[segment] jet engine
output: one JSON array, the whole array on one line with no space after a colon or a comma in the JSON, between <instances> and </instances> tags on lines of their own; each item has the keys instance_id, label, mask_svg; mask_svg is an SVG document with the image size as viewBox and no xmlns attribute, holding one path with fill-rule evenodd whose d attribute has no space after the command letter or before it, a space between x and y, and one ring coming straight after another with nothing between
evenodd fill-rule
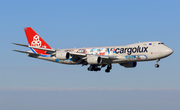
<instances>
[{"instance_id":1,"label":"jet engine","mask_svg":"<svg viewBox=\"0 0 180 110\"><path fill-rule=\"evenodd\" d=\"M138 62L128 62L126 63L120 63L120 65L125 67L128 68L132 68L136 67L137 63Z\"/></svg>"},{"instance_id":2,"label":"jet engine","mask_svg":"<svg viewBox=\"0 0 180 110\"><path fill-rule=\"evenodd\" d=\"M101 57L97 56L91 56L87 58L87 60L88 64L101 64L102 60Z\"/></svg>"},{"instance_id":3,"label":"jet engine","mask_svg":"<svg viewBox=\"0 0 180 110\"><path fill-rule=\"evenodd\" d=\"M56 58L60 60L65 60L69 59L70 55L69 52L57 52L55 55Z\"/></svg>"}]
</instances>

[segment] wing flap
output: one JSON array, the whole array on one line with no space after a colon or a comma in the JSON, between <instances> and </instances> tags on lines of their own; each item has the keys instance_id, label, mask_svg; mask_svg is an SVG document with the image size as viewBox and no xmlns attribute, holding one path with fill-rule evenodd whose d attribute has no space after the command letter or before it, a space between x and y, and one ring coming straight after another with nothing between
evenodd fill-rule
<instances>
[{"instance_id":1,"label":"wing flap","mask_svg":"<svg viewBox=\"0 0 180 110\"><path fill-rule=\"evenodd\" d=\"M86 56L88 54L78 53L68 52L72 55L81 56Z\"/></svg>"},{"instance_id":2,"label":"wing flap","mask_svg":"<svg viewBox=\"0 0 180 110\"><path fill-rule=\"evenodd\" d=\"M96 55L88 54L80 53L76 53L70 52L71 55L80 56L86 58L86 56L99 56L104 59L117 59L118 57L119 56L115 56L101 55Z\"/></svg>"},{"instance_id":3,"label":"wing flap","mask_svg":"<svg viewBox=\"0 0 180 110\"><path fill-rule=\"evenodd\" d=\"M114 56L102 55L96 55L88 54L80 53L76 53L70 52L71 55L79 56L80 57L84 57L81 59L87 59L88 56L99 56L103 59L111 59L112 60L120 58L118 56Z\"/></svg>"},{"instance_id":4,"label":"wing flap","mask_svg":"<svg viewBox=\"0 0 180 110\"><path fill-rule=\"evenodd\" d=\"M119 57L117 56L105 56L101 55L100 57L104 59L117 59Z\"/></svg>"}]
</instances>

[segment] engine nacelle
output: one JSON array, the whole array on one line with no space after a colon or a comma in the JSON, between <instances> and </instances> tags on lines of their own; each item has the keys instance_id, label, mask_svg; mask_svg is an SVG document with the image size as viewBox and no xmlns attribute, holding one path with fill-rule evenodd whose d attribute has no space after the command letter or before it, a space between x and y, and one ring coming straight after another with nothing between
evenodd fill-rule
<instances>
[{"instance_id":1,"label":"engine nacelle","mask_svg":"<svg viewBox=\"0 0 180 110\"><path fill-rule=\"evenodd\" d=\"M99 56L91 56L87 58L87 60L88 64L101 64L102 60L103 59Z\"/></svg>"},{"instance_id":2,"label":"engine nacelle","mask_svg":"<svg viewBox=\"0 0 180 110\"><path fill-rule=\"evenodd\" d=\"M137 63L138 62L128 62L126 63L120 63L120 65L125 67L128 68L132 68L136 67Z\"/></svg>"},{"instance_id":3,"label":"engine nacelle","mask_svg":"<svg viewBox=\"0 0 180 110\"><path fill-rule=\"evenodd\" d=\"M57 52L55 56L57 59L61 60L65 60L69 59L70 55L69 52Z\"/></svg>"}]
</instances>

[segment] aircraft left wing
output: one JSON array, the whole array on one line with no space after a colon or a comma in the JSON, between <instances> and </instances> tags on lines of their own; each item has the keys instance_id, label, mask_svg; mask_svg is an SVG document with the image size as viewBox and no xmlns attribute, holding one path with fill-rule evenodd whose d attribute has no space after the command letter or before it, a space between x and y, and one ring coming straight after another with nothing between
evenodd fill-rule
<instances>
[{"instance_id":1,"label":"aircraft left wing","mask_svg":"<svg viewBox=\"0 0 180 110\"><path fill-rule=\"evenodd\" d=\"M95 56L99 56L104 59L115 59L119 56L115 56L101 55L95 55L89 54L79 53L69 52L71 55L76 56L82 57Z\"/></svg>"},{"instance_id":2,"label":"aircraft left wing","mask_svg":"<svg viewBox=\"0 0 180 110\"><path fill-rule=\"evenodd\" d=\"M117 56L105 56L107 55L103 56L101 55L100 57L104 59L117 59L119 57Z\"/></svg>"},{"instance_id":3,"label":"aircraft left wing","mask_svg":"<svg viewBox=\"0 0 180 110\"><path fill-rule=\"evenodd\" d=\"M91 57L96 56L94 57L98 56L102 58L104 60L113 60L118 59L118 56L111 56L105 55L107 56L101 55L94 55L90 54L80 53L69 52L72 57L73 55L73 58L71 60L75 61L77 65L78 64L79 64L83 61L87 61L88 56L89 57Z\"/></svg>"}]
</instances>

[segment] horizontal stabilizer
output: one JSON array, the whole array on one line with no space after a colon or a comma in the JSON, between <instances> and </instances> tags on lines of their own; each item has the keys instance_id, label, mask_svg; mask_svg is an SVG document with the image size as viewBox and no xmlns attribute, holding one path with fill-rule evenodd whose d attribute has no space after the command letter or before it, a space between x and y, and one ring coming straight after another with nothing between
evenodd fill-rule
<instances>
[{"instance_id":1,"label":"horizontal stabilizer","mask_svg":"<svg viewBox=\"0 0 180 110\"><path fill-rule=\"evenodd\" d=\"M30 46L24 44L14 43L12 41L12 45L13 44L21 46L28 47Z\"/></svg>"},{"instance_id":2,"label":"horizontal stabilizer","mask_svg":"<svg viewBox=\"0 0 180 110\"><path fill-rule=\"evenodd\" d=\"M13 42L11 43L17 45L31 48L45 51L55 52L57 50L53 49L42 48L38 47L30 46L24 44L14 43Z\"/></svg>"},{"instance_id":3,"label":"horizontal stabilizer","mask_svg":"<svg viewBox=\"0 0 180 110\"><path fill-rule=\"evenodd\" d=\"M38 54L30 52L23 51L17 50L11 50L14 51L22 53L31 54L36 55L40 55L42 54Z\"/></svg>"}]
</instances>

